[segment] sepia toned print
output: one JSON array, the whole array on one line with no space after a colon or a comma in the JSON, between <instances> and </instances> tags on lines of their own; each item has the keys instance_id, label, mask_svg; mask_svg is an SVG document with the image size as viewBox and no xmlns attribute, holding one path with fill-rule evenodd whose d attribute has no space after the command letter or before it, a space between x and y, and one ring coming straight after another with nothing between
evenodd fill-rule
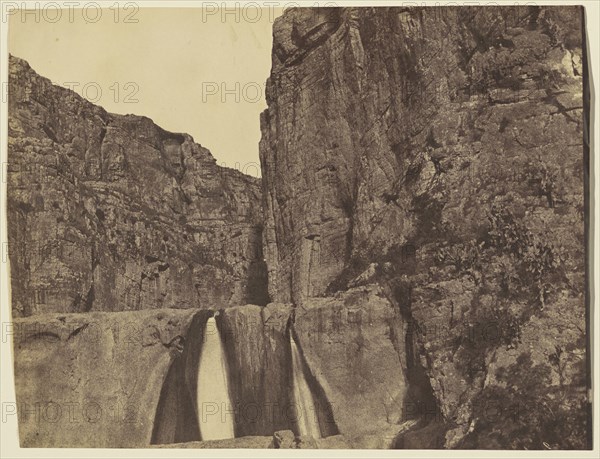
<instances>
[{"instance_id":1,"label":"sepia toned print","mask_svg":"<svg viewBox=\"0 0 600 459\"><path fill-rule=\"evenodd\" d=\"M253 22L251 10L239 11L240 23L268 26L273 39L267 81L230 83L199 78L189 92L199 89L206 110L229 98L265 109L257 117L258 157L237 168L224 167L197 137L165 129L143 114L112 114L99 105L98 89L116 103L141 98L140 86L131 81L73 87L53 83L19 55L9 56L8 203L8 252L1 255L10 262L16 402L21 447L168 448L456 449L591 450L591 419L587 256L589 157L589 90L583 6L399 7L284 8ZM220 9L197 10L195 18L220 15ZM172 75L173 81L195 81L193 72ZM131 6L117 17L134 19L138 11ZM221 26L235 31L236 23L221 22Z\"/></svg>"}]
</instances>

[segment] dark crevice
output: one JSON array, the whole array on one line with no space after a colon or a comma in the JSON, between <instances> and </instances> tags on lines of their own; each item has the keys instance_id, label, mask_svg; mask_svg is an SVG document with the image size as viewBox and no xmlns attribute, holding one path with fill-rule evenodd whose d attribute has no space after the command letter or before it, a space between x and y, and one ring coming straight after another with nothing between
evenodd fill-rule
<instances>
[{"instance_id":1,"label":"dark crevice","mask_svg":"<svg viewBox=\"0 0 600 459\"><path fill-rule=\"evenodd\" d=\"M85 324L81 326L72 331L69 335L67 339L67 341L71 340L72 338L76 336L83 331L89 326L89 324Z\"/></svg>"},{"instance_id":2,"label":"dark crevice","mask_svg":"<svg viewBox=\"0 0 600 459\"><path fill-rule=\"evenodd\" d=\"M255 304L261 306L266 306L271 300L268 290L268 267L264 257L262 241L263 233L263 225L255 225L253 229L255 238L249 238L248 242L249 248L249 253L252 253L253 248L256 252L248 267L248 277L245 291L246 303L251 304ZM255 247L250 246L255 245Z\"/></svg>"},{"instance_id":3,"label":"dark crevice","mask_svg":"<svg viewBox=\"0 0 600 459\"><path fill-rule=\"evenodd\" d=\"M95 298L95 289L93 281L92 284L89 289L86 295L85 301L84 301L82 309L83 312L88 312L92 309Z\"/></svg>"},{"instance_id":4,"label":"dark crevice","mask_svg":"<svg viewBox=\"0 0 600 459\"><path fill-rule=\"evenodd\" d=\"M41 126L43 130L50 139L55 143L60 143L55 133L50 126L49 126L45 124Z\"/></svg>"},{"instance_id":5,"label":"dark crevice","mask_svg":"<svg viewBox=\"0 0 600 459\"><path fill-rule=\"evenodd\" d=\"M103 143L107 132L107 127L105 126L103 126L100 131L99 137L99 141L100 149L101 149Z\"/></svg>"}]
</instances>

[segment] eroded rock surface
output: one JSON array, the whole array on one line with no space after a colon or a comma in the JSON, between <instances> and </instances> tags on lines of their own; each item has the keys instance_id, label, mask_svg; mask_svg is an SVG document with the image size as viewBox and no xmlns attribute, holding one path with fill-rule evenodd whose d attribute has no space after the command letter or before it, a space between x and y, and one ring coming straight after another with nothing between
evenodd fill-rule
<instances>
[{"instance_id":1,"label":"eroded rock surface","mask_svg":"<svg viewBox=\"0 0 600 459\"><path fill-rule=\"evenodd\" d=\"M15 375L20 442L25 447L147 447L150 443L154 426L156 410L163 384L171 365L185 353L190 325L197 311L187 310L161 309L113 313L95 312L80 314L46 314L14 320L14 343Z\"/></svg>"},{"instance_id":2,"label":"eroded rock surface","mask_svg":"<svg viewBox=\"0 0 600 459\"><path fill-rule=\"evenodd\" d=\"M217 319L226 351L229 367L233 408L235 412L235 436L258 435L271 435L275 431L291 429L294 418L290 406L291 380L290 351L288 329L288 321L291 311L290 305L270 304L266 307L251 305L229 308L220 312Z\"/></svg>"},{"instance_id":3,"label":"eroded rock surface","mask_svg":"<svg viewBox=\"0 0 600 459\"><path fill-rule=\"evenodd\" d=\"M582 53L582 7L449 7L445 8L358 8L289 10L275 22L272 70L267 86L268 109L262 114L261 156L265 218L264 239L272 301L293 302L300 310L319 303L324 317L333 313L336 301L318 298L368 284L379 284L407 325L405 378L432 386L436 406L419 406L422 416L430 412L447 427L444 447L535 448L583 448L586 443L586 389L584 189L589 156L584 143L584 57ZM340 328L340 341L365 334L365 323L360 329ZM386 360L358 364L357 372L376 367L384 378ZM308 356L318 337L303 337ZM493 420L486 414L502 400L502 409ZM577 426L564 436L558 426L564 424ZM343 395L343 387L330 391L334 399ZM324 361L316 366L334 372ZM547 412L527 407L548 406ZM391 395L401 390L402 378Z\"/></svg>"},{"instance_id":4,"label":"eroded rock surface","mask_svg":"<svg viewBox=\"0 0 600 459\"><path fill-rule=\"evenodd\" d=\"M294 329L297 335L297 340L310 371L324 392L325 400L331 404L332 419L328 422L334 423L341 433L351 438L382 432L403 421L403 410L407 393L407 384L403 370L406 366L404 352L404 343L398 341L404 334L404 325L402 319L379 289L375 286L371 288L359 287L330 298L313 298L306 301L304 307L296 311Z\"/></svg>"},{"instance_id":5,"label":"eroded rock surface","mask_svg":"<svg viewBox=\"0 0 600 459\"><path fill-rule=\"evenodd\" d=\"M273 448L273 437L265 436L246 436L237 438L221 440L201 441L189 442L164 445L156 445L157 448L172 448L195 449L243 448L250 449L264 449Z\"/></svg>"}]
</instances>

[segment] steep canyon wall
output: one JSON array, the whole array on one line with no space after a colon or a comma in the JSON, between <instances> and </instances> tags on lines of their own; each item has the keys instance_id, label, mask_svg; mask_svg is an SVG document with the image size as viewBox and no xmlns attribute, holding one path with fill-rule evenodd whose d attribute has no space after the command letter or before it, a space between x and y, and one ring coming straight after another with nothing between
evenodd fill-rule
<instances>
[{"instance_id":1,"label":"steep canyon wall","mask_svg":"<svg viewBox=\"0 0 600 459\"><path fill-rule=\"evenodd\" d=\"M379 284L382 296L404 323L402 349L404 375L418 384L430 383L444 424L449 428L443 444L448 447L470 446L542 448L542 444L582 447L585 443L586 384L584 190L587 167L584 108L583 9L578 7L440 7L436 8L355 8L293 9L275 21L271 74L267 84L268 109L262 114L261 158L265 215L264 247L269 273L269 292L274 301L293 302L300 311L325 304L323 298L363 285ZM512 413L521 408L519 420L503 411L492 423L484 414L489 404L505 398ZM328 360L315 358L316 371L332 385L340 376ZM550 398L552 415L532 414L530 408L546 402ZM566 421L578 425L572 435L560 435L556 426ZM306 349L316 346L315 337L299 331ZM539 388L531 389L528 374L538 374ZM326 355L330 346L315 348L315 356ZM516 384L517 390L506 389L507 380ZM299 329L312 330L315 324L302 324ZM433 409L420 407L417 411L425 415ZM356 383L358 375L342 373Z\"/></svg>"}]
</instances>

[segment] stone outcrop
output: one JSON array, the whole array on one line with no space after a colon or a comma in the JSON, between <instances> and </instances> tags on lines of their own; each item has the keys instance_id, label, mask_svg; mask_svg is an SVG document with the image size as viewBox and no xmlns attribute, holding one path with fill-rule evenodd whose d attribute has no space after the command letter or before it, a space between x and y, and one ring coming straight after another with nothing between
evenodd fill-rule
<instances>
[{"instance_id":1,"label":"stone outcrop","mask_svg":"<svg viewBox=\"0 0 600 459\"><path fill-rule=\"evenodd\" d=\"M542 448L582 448L586 443L586 384L584 191L588 164L584 91L583 10L579 7L360 8L292 9L275 22L271 73L267 85L268 109L261 115L261 158L265 215L264 242L271 299L311 310L312 304L335 306L335 300L321 299L362 285L378 284L406 324L404 374L410 386L431 384L436 406L417 409L424 417L429 411L447 429L443 447ZM490 406L504 398L506 410L489 420ZM387 361L380 359L356 370L379 367L385 378ZM560 424L577 425L567 436L556 430ZM548 406L548 412L534 414L524 406ZM333 375L337 369L318 361L318 369ZM393 399L405 383L402 377L390 395ZM304 337L305 352L318 341ZM342 327L339 333L347 340L354 332ZM538 385L531 385L528 374L536 374ZM298 327L315 330L316 321ZM336 388L334 398L342 397L344 388Z\"/></svg>"},{"instance_id":2,"label":"stone outcrop","mask_svg":"<svg viewBox=\"0 0 600 459\"><path fill-rule=\"evenodd\" d=\"M14 328L15 372L21 444L30 447L142 447L150 445L180 447L265 447L262 439L278 432L290 432L280 439L275 434L274 447L293 448L389 448L412 414L403 411L411 396L402 382L403 372L402 355L397 352L403 325L377 286L357 289L313 305L310 309L296 314L292 331L293 310L287 305L270 304L265 307L247 305L219 310L217 322L225 348L230 377L231 406L227 413L234 418L236 439L222 442L201 442L199 431L199 414L196 408L198 363L205 337L207 320L216 311L166 309L141 311L44 314L16 320ZM290 333L294 333L301 348L309 384L317 402L315 413L300 413L318 417L323 438L299 437L292 432L296 430L290 350ZM381 361L386 361L385 370L380 367Z\"/></svg>"},{"instance_id":3,"label":"stone outcrop","mask_svg":"<svg viewBox=\"0 0 600 459\"><path fill-rule=\"evenodd\" d=\"M279 430L292 429L294 418L289 405L293 402L290 398L292 384L291 375L288 323L291 310L290 305L270 304L266 307L248 305L224 309L217 317L217 321L225 347L229 368L231 384L230 390L233 395L232 401L235 414L235 435L240 437L248 435L270 435Z\"/></svg>"},{"instance_id":4,"label":"stone outcrop","mask_svg":"<svg viewBox=\"0 0 600 459\"><path fill-rule=\"evenodd\" d=\"M351 438L382 432L403 422L403 410L407 396L407 385L403 370L406 366L404 352L397 352L404 349L403 337L405 333L403 320L375 285L372 289L359 287L330 298L313 298L305 302L305 308L296 310L294 328L298 342L310 371L324 392L325 398L332 406L333 420L340 432Z\"/></svg>"},{"instance_id":5,"label":"stone outcrop","mask_svg":"<svg viewBox=\"0 0 600 459\"><path fill-rule=\"evenodd\" d=\"M11 56L9 63L9 124L8 209L13 315L21 316L53 312L117 311L157 308L214 308L247 303L266 304L266 270L262 254L259 180L220 166L207 149L195 143L189 135L167 132L147 118L133 115L114 115L36 74L25 61Z\"/></svg>"},{"instance_id":6,"label":"stone outcrop","mask_svg":"<svg viewBox=\"0 0 600 459\"><path fill-rule=\"evenodd\" d=\"M24 447L146 447L150 444L155 420L156 409L165 379L173 363L195 349L187 343L194 338L187 333L197 311L161 309L112 313L98 312L59 315L45 314L15 320L13 326L15 374L20 443Z\"/></svg>"}]
</instances>

